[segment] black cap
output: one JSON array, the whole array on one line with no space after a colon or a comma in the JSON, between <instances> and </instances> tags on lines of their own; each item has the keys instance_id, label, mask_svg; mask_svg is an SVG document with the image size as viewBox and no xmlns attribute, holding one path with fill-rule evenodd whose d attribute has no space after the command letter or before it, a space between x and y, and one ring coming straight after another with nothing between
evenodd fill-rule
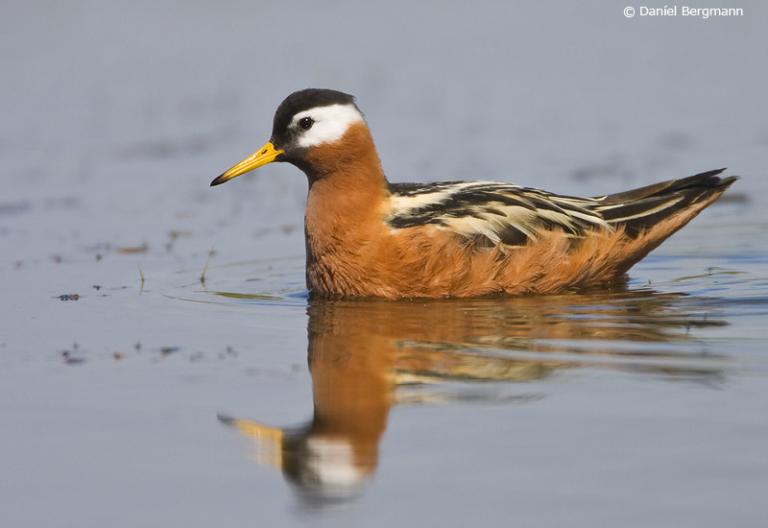
<instances>
[{"instance_id":1,"label":"black cap","mask_svg":"<svg viewBox=\"0 0 768 528\"><path fill-rule=\"evenodd\" d=\"M345 105L350 104L354 105L354 96L339 91L328 89L321 89L309 88L292 93L279 105L274 116L272 138L276 144L282 144L286 138L285 134L292 119L297 113L317 107L329 106L337 104Z\"/></svg>"}]
</instances>

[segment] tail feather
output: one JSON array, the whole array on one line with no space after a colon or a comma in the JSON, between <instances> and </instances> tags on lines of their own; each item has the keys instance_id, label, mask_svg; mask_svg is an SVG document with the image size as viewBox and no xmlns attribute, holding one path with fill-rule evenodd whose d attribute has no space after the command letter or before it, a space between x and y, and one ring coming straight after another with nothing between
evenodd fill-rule
<instances>
[{"instance_id":1,"label":"tail feather","mask_svg":"<svg viewBox=\"0 0 768 528\"><path fill-rule=\"evenodd\" d=\"M624 192L594 198L601 203L595 209L610 224L616 227L622 227L629 236L636 236L647 231L664 219L672 217L684 211L694 208L699 210L703 209L701 202L711 203L739 178L734 176L726 177L718 176L726 169L718 169L679 179L666 181Z\"/></svg>"}]
</instances>

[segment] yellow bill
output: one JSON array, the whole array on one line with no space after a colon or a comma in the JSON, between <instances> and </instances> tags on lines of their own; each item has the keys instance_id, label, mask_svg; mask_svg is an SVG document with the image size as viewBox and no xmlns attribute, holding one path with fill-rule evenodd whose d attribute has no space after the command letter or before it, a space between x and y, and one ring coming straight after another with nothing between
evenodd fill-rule
<instances>
[{"instance_id":1,"label":"yellow bill","mask_svg":"<svg viewBox=\"0 0 768 528\"><path fill-rule=\"evenodd\" d=\"M282 429L271 427L249 420L240 419L223 415L218 415L219 422L237 429L241 433L255 440L257 445L257 460L260 464L270 466L278 469L282 469L283 463L284 433Z\"/></svg>"},{"instance_id":2,"label":"yellow bill","mask_svg":"<svg viewBox=\"0 0 768 528\"><path fill-rule=\"evenodd\" d=\"M280 155L285 152L281 149L276 149L271 142L267 142L264 146L247 158L241 161L213 180L210 185L215 186L224 183L229 180L272 162L276 160Z\"/></svg>"}]
</instances>

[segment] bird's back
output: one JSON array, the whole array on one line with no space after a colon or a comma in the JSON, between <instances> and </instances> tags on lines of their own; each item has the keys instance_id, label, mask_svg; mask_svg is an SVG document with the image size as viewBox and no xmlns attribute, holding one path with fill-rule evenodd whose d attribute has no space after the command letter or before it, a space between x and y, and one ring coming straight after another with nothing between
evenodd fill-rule
<instances>
[{"instance_id":1,"label":"bird's back","mask_svg":"<svg viewBox=\"0 0 768 528\"><path fill-rule=\"evenodd\" d=\"M386 221L394 229L430 225L451 231L487 246L500 244L512 247L526 245L550 231L558 230L575 239L586 236L599 229L621 229L629 236L635 237L647 231L663 220L685 211L720 194L738 178L734 177L720 178L723 168L684 178L666 181L620 193L589 198L560 195L537 189L499 182L441 182L425 184L399 183L389 185L392 206Z\"/></svg>"},{"instance_id":2,"label":"bird's back","mask_svg":"<svg viewBox=\"0 0 768 528\"><path fill-rule=\"evenodd\" d=\"M617 280L631 267L715 200L735 181L735 177L721 178L722 169L680 179L667 181L617 194L587 198L560 195L501 182L443 182L427 184L389 184L390 206L385 221L393 238L387 245L399 261L377 263L377 269L389 269L389 275L374 294L393 297L446 296L472 296L496 293L556 293L575 288L598 285Z\"/></svg>"}]
</instances>

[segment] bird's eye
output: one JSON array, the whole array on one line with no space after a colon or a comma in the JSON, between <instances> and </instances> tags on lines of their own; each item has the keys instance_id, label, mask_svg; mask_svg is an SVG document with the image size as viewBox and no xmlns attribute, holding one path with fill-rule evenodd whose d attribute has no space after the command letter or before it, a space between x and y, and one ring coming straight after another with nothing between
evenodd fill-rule
<instances>
[{"instance_id":1,"label":"bird's eye","mask_svg":"<svg viewBox=\"0 0 768 528\"><path fill-rule=\"evenodd\" d=\"M300 119L298 123L300 127L304 130L309 130L312 126L314 124L314 120L310 117L305 117L301 119Z\"/></svg>"}]
</instances>

